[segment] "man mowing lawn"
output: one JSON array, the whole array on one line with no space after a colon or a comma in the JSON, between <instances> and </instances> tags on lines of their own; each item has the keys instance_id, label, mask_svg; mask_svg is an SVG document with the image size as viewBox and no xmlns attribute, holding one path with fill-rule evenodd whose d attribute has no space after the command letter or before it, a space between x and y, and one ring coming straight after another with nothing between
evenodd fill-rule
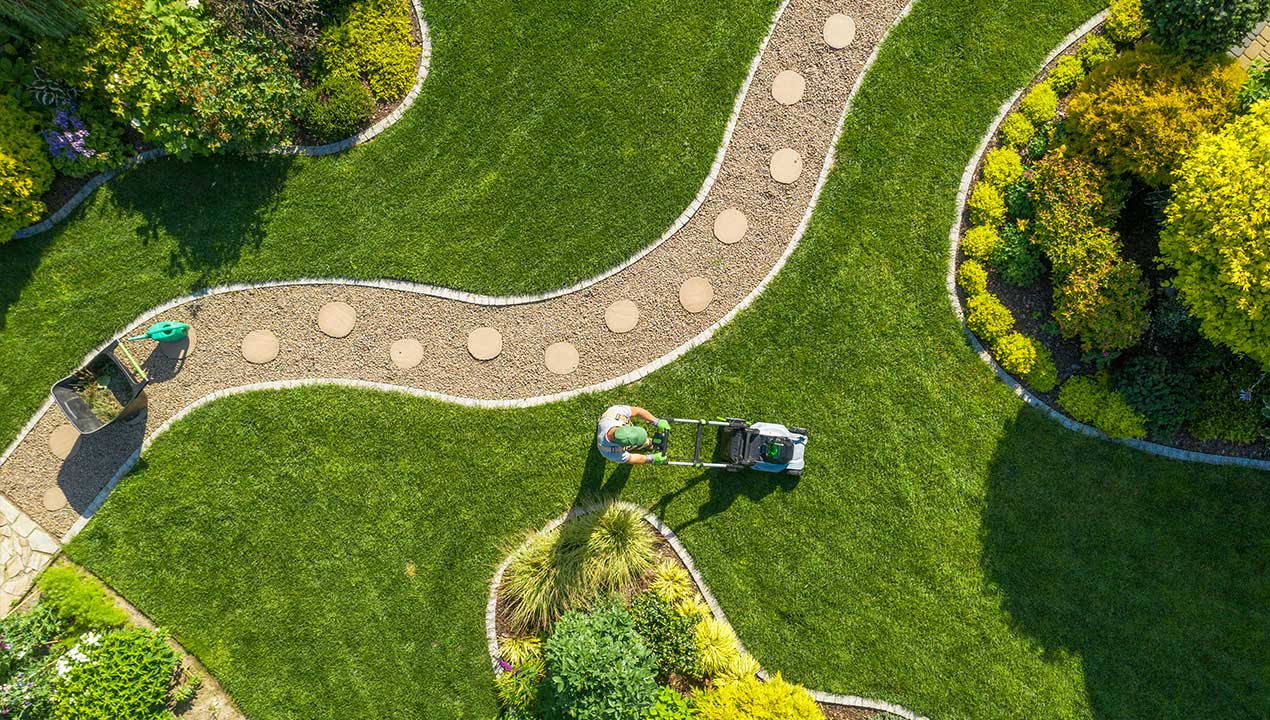
<instances>
[{"instance_id":1,"label":"man mowing lawn","mask_svg":"<svg viewBox=\"0 0 1270 720\"><path fill-rule=\"evenodd\" d=\"M634 464L666 464L665 454L658 452L645 454L638 452L652 447L652 441L645 429L633 424L632 418L638 418L662 431L669 430L669 421L657 418L645 408L629 405L615 405L608 408L599 418L596 443L600 453L607 459L615 462Z\"/></svg>"}]
</instances>

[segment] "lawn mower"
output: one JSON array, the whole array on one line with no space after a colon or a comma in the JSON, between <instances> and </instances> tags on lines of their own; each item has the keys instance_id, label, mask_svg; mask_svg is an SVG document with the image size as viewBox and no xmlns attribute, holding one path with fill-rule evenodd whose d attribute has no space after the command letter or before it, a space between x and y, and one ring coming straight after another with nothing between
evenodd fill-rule
<instances>
[{"instance_id":1,"label":"lawn mower","mask_svg":"<svg viewBox=\"0 0 1270 720\"><path fill-rule=\"evenodd\" d=\"M738 418L707 420L676 418L666 418L670 423L695 426L694 452L691 460L672 458L669 451L670 430L656 432L653 436L653 447L668 458L666 465L713 468L736 472L746 469L800 476L804 466L804 452L808 439L808 431L803 428L789 428L781 424L761 422L750 423ZM716 457L724 461L705 461L702 457L702 442L707 427L717 428Z\"/></svg>"}]
</instances>

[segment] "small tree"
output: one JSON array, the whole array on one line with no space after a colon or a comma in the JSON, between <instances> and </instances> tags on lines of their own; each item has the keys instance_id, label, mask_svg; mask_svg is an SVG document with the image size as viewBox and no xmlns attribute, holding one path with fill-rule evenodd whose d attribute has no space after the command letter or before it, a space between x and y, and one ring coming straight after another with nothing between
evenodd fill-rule
<instances>
[{"instance_id":1,"label":"small tree","mask_svg":"<svg viewBox=\"0 0 1270 720\"><path fill-rule=\"evenodd\" d=\"M1246 116L1227 127L1222 133L1204 137L1179 172L1159 243L1163 261L1178 272L1174 282L1207 337L1270 367L1270 213L1270 101L1262 101Z\"/></svg>"},{"instance_id":2,"label":"small tree","mask_svg":"<svg viewBox=\"0 0 1270 720\"><path fill-rule=\"evenodd\" d=\"M1224 52L1242 39L1261 21L1270 16L1270 0L1142 0L1142 10L1153 38L1165 47L1197 57Z\"/></svg>"}]
</instances>

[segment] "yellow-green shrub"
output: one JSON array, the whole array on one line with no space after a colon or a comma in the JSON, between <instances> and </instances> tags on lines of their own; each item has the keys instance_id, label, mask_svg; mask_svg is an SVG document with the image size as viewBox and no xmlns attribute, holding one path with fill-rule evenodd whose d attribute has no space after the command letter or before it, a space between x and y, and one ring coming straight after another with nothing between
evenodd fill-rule
<instances>
[{"instance_id":1,"label":"yellow-green shrub","mask_svg":"<svg viewBox=\"0 0 1270 720\"><path fill-rule=\"evenodd\" d=\"M767 682L751 677L717 685L695 696L697 715L701 720L823 720L824 716L813 698L802 686L785 682L778 672Z\"/></svg>"},{"instance_id":2,"label":"yellow-green shrub","mask_svg":"<svg viewBox=\"0 0 1270 720\"><path fill-rule=\"evenodd\" d=\"M1141 0L1111 0L1109 13L1106 23L1106 35L1118 45L1131 45L1141 37L1146 31L1146 23L1142 13Z\"/></svg>"},{"instance_id":3,"label":"yellow-green shrub","mask_svg":"<svg viewBox=\"0 0 1270 720\"><path fill-rule=\"evenodd\" d=\"M1010 332L997 340L993 345L993 354L1002 368L1013 375L1023 376L1029 373L1036 364L1038 353L1036 345L1033 340L1018 332Z\"/></svg>"},{"instance_id":4,"label":"yellow-green shrub","mask_svg":"<svg viewBox=\"0 0 1270 720\"><path fill-rule=\"evenodd\" d=\"M1081 61L1086 71L1090 71L1095 67L1115 57L1116 51L1114 44L1103 35L1092 35L1080 47L1077 52L1077 56Z\"/></svg>"},{"instance_id":5,"label":"yellow-green shrub","mask_svg":"<svg viewBox=\"0 0 1270 720\"><path fill-rule=\"evenodd\" d=\"M974 334L985 342L990 344L1010 333L1013 327L1014 319L1008 308L995 296L986 292L967 299L967 324Z\"/></svg>"},{"instance_id":6,"label":"yellow-green shrub","mask_svg":"<svg viewBox=\"0 0 1270 720\"><path fill-rule=\"evenodd\" d=\"M407 0L355 0L336 21L322 32L319 60L327 76L342 76L365 81L376 98L382 101L395 101L405 96L413 85L421 49L412 45L410 10Z\"/></svg>"},{"instance_id":7,"label":"yellow-green shrub","mask_svg":"<svg viewBox=\"0 0 1270 720\"><path fill-rule=\"evenodd\" d=\"M1036 343L1037 357L1031 371L1027 373L1024 379L1028 385L1040 392L1050 392L1057 384L1058 379L1057 370L1050 352L1042 343Z\"/></svg>"},{"instance_id":8,"label":"yellow-green shrub","mask_svg":"<svg viewBox=\"0 0 1270 720\"><path fill-rule=\"evenodd\" d=\"M986 263L1001 243L1002 239L998 231L993 227L986 225L976 225L965 232L961 240L961 247L968 257Z\"/></svg>"},{"instance_id":9,"label":"yellow-green shrub","mask_svg":"<svg viewBox=\"0 0 1270 720\"><path fill-rule=\"evenodd\" d=\"M696 626L695 631L702 677L712 678L726 674L733 665L738 661L740 654L737 638L731 626L724 622L711 617L705 617Z\"/></svg>"},{"instance_id":10,"label":"yellow-green shrub","mask_svg":"<svg viewBox=\"0 0 1270 720\"><path fill-rule=\"evenodd\" d=\"M979 182L975 187L967 203L971 223L977 225L985 225L994 227L1000 227L1006 219L1006 207L1001 192L987 183Z\"/></svg>"},{"instance_id":11,"label":"yellow-green shrub","mask_svg":"<svg viewBox=\"0 0 1270 720\"><path fill-rule=\"evenodd\" d=\"M1178 273L1173 281L1207 337L1270 367L1270 99L1254 106L1250 114L1233 123L1220 134L1204 138L1178 172L1160 240L1161 259Z\"/></svg>"},{"instance_id":12,"label":"yellow-green shrub","mask_svg":"<svg viewBox=\"0 0 1270 720\"><path fill-rule=\"evenodd\" d=\"M38 118L20 107L18 101L9 95L0 95L0 243L7 241L16 230L38 221L46 208L40 197L51 187L54 173L46 152L44 142L37 132Z\"/></svg>"},{"instance_id":13,"label":"yellow-green shrub","mask_svg":"<svg viewBox=\"0 0 1270 720\"><path fill-rule=\"evenodd\" d=\"M1064 335L1069 338L1079 336L1084 351L1114 352L1124 350L1138 343L1150 320L1146 307L1148 292L1139 267L1132 261L1115 258L1103 263L1089 263L1068 274L1061 285L1055 287L1053 315Z\"/></svg>"},{"instance_id":14,"label":"yellow-green shrub","mask_svg":"<svg viewBox=\"0 0 1270 720\"><path fill-rule=\"evenodd\" d=\"M981 263L974 259L965 259L957 269L957 284L967 296L974 296L986 292L988 276L987 271Z\"/></svg>"},{"instance_id":15,"label":"yellow-green shrub","mask_svg":"<svg viewBox=\"0 0 1270 720\"><path fill-rule=\"evenodd\" d=\"M1017 149L1030 141L1035 134L1036 129L1033 123L1025 116L1018 112L1013 112L1005 118L1000 127L1000 137L1002 144L1006 147Z\"/></svg>"},{"instance_id":16,"label":"yellow-green shrub","mask_svg":"<svg viewBox=\"0 0 1270 720\"><path fill-rule=\"evenodd\" d=\"M1023 99L1020 104L1020 111L1031 121L1035 124L1041 124L1049 121L1057 114L1058 102L1058 95L1053 86L1047 82L1041 82L1034 86Z\"/></svg>"},{"instance_id":17,"label":"yellow-green shrub","mask_svg":"<svg viewBox=\"0 0 1270 720\"><path fill-rule=\"evenodd\" d=\"M1147 42L1094 69L1068 104L1067 125L1073 136L1073 149L1096 158L1114 173L1133 173L1155 187L1166 185L1174 169L1203 133L1217 130L1233 119L1238 108L1238 92L1247 75L1232 59L1215 56L1196 61L1164 50Z\"/></svg>"},{"instance_id":18,"label":"yellow-green shrub","mask_svg":"<svg viewBox=\"0 0 1270 720\"><path fill-rule=\"evenodd\" d=\"M1022 176L1024 171L1021 158L1016 151L1006 148L997 148L988 152L984 159L982 169L983 181L997 189L1001 190Z\"/></svg>"},{"instance_id":19,"label":"yellow-green shrub","mask_svg":"<svg viewBox=\"0 0 1270 720\"><path fill-rule=\"evenodd\" d=\"M1074 88L1079 81L1085 76L1085 68L1079 57L1068 55L1059 58L1047 80L1059 95L1065 94Z\"/></svg>"},{"instance_id":20,"label":"yellow-green shrub","mask_svg":"<svg viewBox=\"0 0 1270 720\"><path fill-rule=\"evenodd\" d=\"M1089 423L1111 437L1134 438L1145 438L1145 418L1132 409L1119 393L1109 387L1105 377L1078 376L1069 379L1059 391L1058 404L1073 417L1082 422Z\"/></svg>"}]
</instances>

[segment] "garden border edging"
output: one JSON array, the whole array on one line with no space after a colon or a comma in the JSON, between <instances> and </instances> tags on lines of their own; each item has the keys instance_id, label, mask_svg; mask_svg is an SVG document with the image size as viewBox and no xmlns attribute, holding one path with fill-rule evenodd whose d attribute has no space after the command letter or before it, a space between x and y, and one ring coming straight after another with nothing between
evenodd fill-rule
<instances>
[{"instance_id":1,"label":"garden border edging","mask_svg":"<svg viewBox=\"0 0 1270 720\"><path fill-rule=\"evenodd\" d=\"M1071 419L1034 394L1000 366L966 324L965 313L958 296L956 282L957 257L960 246L962 220L976 169L1003 120L1027 87L1026 85L1005 101L984 135L963 174L956 198L956 210L949 234L948 269L945 280L948 299L973 350L1019 398L1029 405L1043 412L1056 422L1075 432L1128 446L1143 452L1175 460L1216 465L1229 465L1270 471L1270 461L1187 450L1144 440L1111 437L1091 426ZM1038 73L1058 56L1095 29L1105 21L1109 11L1105 10L1068 35L1059 43L1039 66Z\"/></svg>"},{"instance_id":2,"label":"garden border edging","mask_svg":"<svg viewBox=\"0 0 1270 720\"><path fill-rule=\"evenodd\" d=\"M432 49L429 26L423 14L419 0L410 0L420 31L420 58L413 87L390 113L372 126L344 139L320 145L300 145L278 146L267 150L266 154L316 156L333 154L367 142L397 122L414 103L430 70ZM22 239L46 232L65 219L98 188L115 177L144 162L167 156L167 152L159 147L141 153L117 167L97 173L77 192L59 208L41 221L19 229L12 234L11 239Z\"/></svg>"},{"instance_id":3,"label":"garden border edging","mask_svg":"<svg viewBox=\"0 0 1270 720\"><path fill-rule=\"evenodd\" d=\"M615 500L611 503L623 509L639 512L644 520L656 530L683 564L715 619L732 627L721 606L710 591L688 552L672 529L651 511L628 501ZM527 539L506 555L496 570L491 582L485 615L486 636L492 669L496 676L504 673L498 658L498 640L496 624L498 591L504 574L513 556L527 545ZM808 689L815 700L823 703L884 712L910 720L929 720L908 709L892 703L851 695L834 694ZM546 523L539 531L551 531L571 519L598 511L610 504L605 501L575 507ZM771 678L765 669L759 669L758 676L765 681ZM748 652L738 636L737 643L742 652Z\"/></svg>"}]
</instances>

